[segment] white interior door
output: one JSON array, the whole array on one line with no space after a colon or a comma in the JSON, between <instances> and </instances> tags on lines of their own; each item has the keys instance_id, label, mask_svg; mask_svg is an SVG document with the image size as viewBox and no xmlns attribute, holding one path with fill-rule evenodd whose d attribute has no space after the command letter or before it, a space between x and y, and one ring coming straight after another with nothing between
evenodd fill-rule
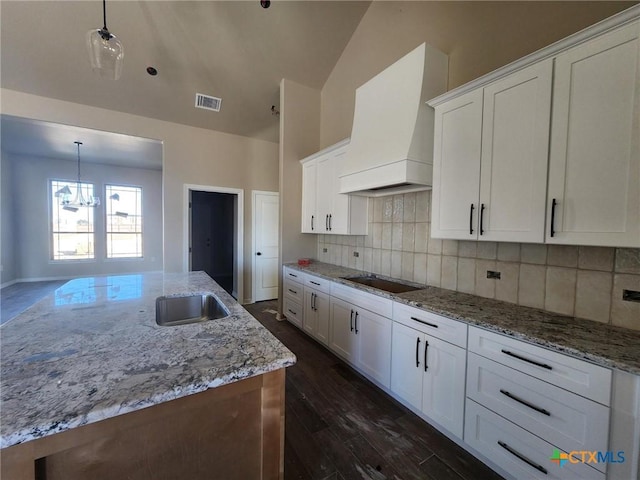
<instances>
[{"instance_id":1,"label":"white interior door","mask_svg":"<svg viewBox=\"0 0 640 480\"><path fill-rule=\"evenodd\" d=\"M254 301L273 299L278 297L278 236L279 214L279 194L275 192L257 192L253 191L253 217L254 247Z\"/></svg>"}]
</instances>

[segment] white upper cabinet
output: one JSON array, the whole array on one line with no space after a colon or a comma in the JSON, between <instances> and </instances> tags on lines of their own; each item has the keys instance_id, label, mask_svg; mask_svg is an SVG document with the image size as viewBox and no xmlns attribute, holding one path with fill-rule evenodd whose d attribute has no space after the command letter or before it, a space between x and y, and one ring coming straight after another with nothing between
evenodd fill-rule
<instances>
[{"instance_id":1,"label":"white upper cabinet","mask_svg":"<svg viewBox=\"0 0 640 480\"><path fill-rule=\"evenodd\" d=\"M477 235L477 212L479 192L482 116L482 90L476 90L456 98L435 108L434 156L431 236L436 238L475 239Z\"/></svg>"},{"instance_id":2,"label":"white upper cabinet","mask_svg":"<svg viewBox=\"0 0 640 480\"><path fill-rule=\"evenodd\" d=\"M301 160L303 169L302 212L302 233L312 233L358 235L366 235L368 224L368 198L339 193L339 175L341 164L344 160L348 145L348 140L344 140L311 156Z\"/></svg>"},{"instance_id":3,"label":"white upper cabinet","mask_svg":"<svg viewBox=\"0 0 640 480\"><path fill-rule=\"evenodd\" d=\"M546 240L550 243L613 246L640 247L640 22L635 22L562 52L556 59L547 205L549 214Z\"/></svg>"},{"instance_id":4,"label":"white upper cabinet","mask_svg":"<svg viewBox=\"0 0 640 480\"><path fill-rule=\"evenodd\" d=\"M483 88L474 90L436 107L433 202L431 236L438 238L446 238L525 242L544 242L544 231L548 143L551 102L552 60L547 60L514 73Z\"/></svg>"}]
</instances>

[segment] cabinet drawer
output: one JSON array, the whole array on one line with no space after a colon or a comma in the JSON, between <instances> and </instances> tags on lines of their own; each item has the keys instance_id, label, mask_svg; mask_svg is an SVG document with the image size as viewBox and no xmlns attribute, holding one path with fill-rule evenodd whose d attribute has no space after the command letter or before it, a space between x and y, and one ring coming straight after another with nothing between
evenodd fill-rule
<instances>
[{"instance_id":1,"label":"cabinet drawer","mask_svg":"<svg viewBox=\"0 0 640 480\"><path fill-rule=\"evenodd\" d=\"M298 270L293 269L288 267L283 267L283 275L284 279L288 279L292 281L297 282L303 285L306 277L306 274Z\"/></svg>"},{"instance_id":2,"label":"cabinet drawer","mask_svg":"<svg viewBox=\"0 0 640 480\"><path fill-rule=\"evenodd\" d=\"M290 280L285 277L283 285L283 291L286 299L288 297L299 304L303 304L303 287L302 285Z\"/></svg>"},{"instance_id":3,"label":"cabinet drawer","mask_svg":"<svg viewBox=\"0 0 640 480\"><path fill-rule=\"evenodd\" d=\"M393 320L400 323L429 335L440 339L461 347L466 349L467 341L467 324L454 320L417 308L397 302L393 302Z\"/></svg>"},{"instance_id":4,"label":"cabinet drawer","mask_svg":"<svg viewBox=\"0 0 640 480\"><path fill-rule=\"evenodd\" d=\"M310 288L329 294L331 291L331 281L323 278L317 277L313 275L307 274L305 276L304 285Z\"/></svg>"},{"instance_id":5,"label":"cabinet drawer","mask_svg":"<svg viewBox=\"0 0 640 480\"><path fill-rule=\"evenodd\" d=\"M561 480L605 480L605 474L587 464L566 462L562 467L550 460L556 447L515 425L471 400L467 400L466 404L464 441L469 445L507 472L515 479L521 480L534 479Z\"/></svg>"},{"instance_id":6,"label":"cabinet drawer","mask_svg":"<svg viewBox=\"0 0 640 480\"><path fill-rule=\"evenodd\" d=\"M283 300L283 312L286 318L293 324L299 328L303 329L302 328L303 311L302 304L296 302L290 298L286 297Z\"/></svg>"},{"instance_id":7,"label":"cabinet drawer","mask_svg":"<svg viewBox=\"0 0 640 480\"><path fill-rule=\"evenodd\" d=\"M393 300L378 296L353 288L335 282L331 282L331 295L357 306L378 314L388 318L392 317L392 308Z\"/></svg>"},{"instance_id":8,"label":"cabinet drawer","mask_svg":"<svg viewBox=\"0 0 640 480\"><path fill-rule=\"evenodd\" d=\"M470 351L535 377L608 406L610 402L611 382L611 370L565 355L515 339L474 327L469 327L468 347Z\"/></svg>"},{"instance_id":9,"label":"cabinet drawer","mask_svg":"<svg viewBox=\"0 0 640 480\"><path fill-rule=\"evenodd\" d=\"M606 451L608 443L609 408L480 356L469 352L467 375L467 396L503 417L565 451L579 450Z\"/></svg>"}]
</instances>

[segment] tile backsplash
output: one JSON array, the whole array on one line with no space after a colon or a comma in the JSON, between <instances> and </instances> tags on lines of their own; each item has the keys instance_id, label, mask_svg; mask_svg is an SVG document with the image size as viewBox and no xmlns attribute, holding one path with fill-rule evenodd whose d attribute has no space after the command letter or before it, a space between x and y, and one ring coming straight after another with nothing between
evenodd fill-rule
<instances>
[{"instance_id":1,"label":"tile backsplash","mask_svg":"<svg viewBox=\"0 0 640 480\"><path fill-rule=\"evenodd\" d=\"M369 199L368 236L318 235L318 259L324 262L454 290L633 329L640 330L640 303L622 301L623 289L640 291L640 248L615 248L444 240L430 238L430 211L431 191ZM500 272L500 279L487 279L487 270Z\"/></svg>"}]
</instances>

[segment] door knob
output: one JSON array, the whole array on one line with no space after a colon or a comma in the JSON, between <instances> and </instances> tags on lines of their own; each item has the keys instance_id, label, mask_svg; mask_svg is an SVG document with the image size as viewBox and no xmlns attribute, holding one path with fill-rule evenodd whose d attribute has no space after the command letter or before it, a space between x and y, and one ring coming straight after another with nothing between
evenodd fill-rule
<instances>
[{"instance_id":1,"label":"door knob","mask_svg":"<svg viewBox=\"0 0 640 480\"><path fill-rule=\"evenodd\" d=\"M256 255L260 256L263 254L261 252L257 252Z\"/></svg>"}]
</instances>

